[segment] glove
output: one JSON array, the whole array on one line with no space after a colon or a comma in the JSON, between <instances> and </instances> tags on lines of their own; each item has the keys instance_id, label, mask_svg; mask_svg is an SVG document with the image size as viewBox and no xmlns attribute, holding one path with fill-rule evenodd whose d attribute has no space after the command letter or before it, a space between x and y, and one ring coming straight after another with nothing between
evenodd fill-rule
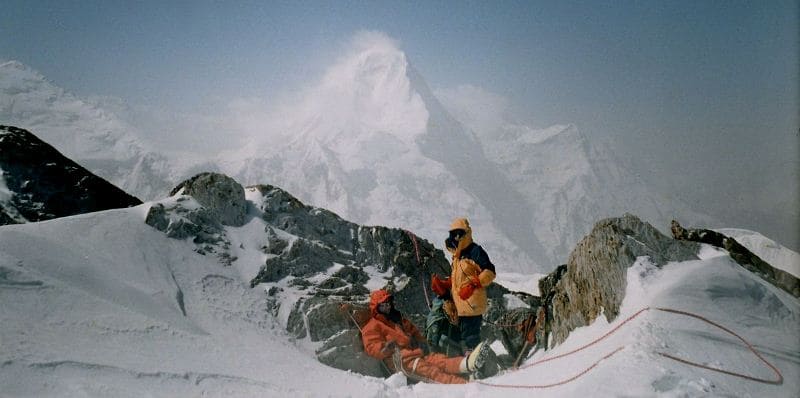
<instances>
[{"instance_id":1,"label":"glove","mask_svg":"<svg viewBox=\"0 0 800 398\"><path fill-rule=\"evenodd\" d=\"M472 276L466 285L462 286L459 290L459 296L462 300L466 300L470 298L474 292L475 289L482 287L480 281L477 276Z\"/></svg>"},{"instance_id":2,"label":"glove","mask_svg":"<svg viewBox=\"0 0 800 398\"><path fill-rule=\"evenodd\" d=\"M385 344L381 351L382 353L386 354L393 353L397 347L397 343L393 340L391 340L386 343Z\"/></svg>"}]
</instances>

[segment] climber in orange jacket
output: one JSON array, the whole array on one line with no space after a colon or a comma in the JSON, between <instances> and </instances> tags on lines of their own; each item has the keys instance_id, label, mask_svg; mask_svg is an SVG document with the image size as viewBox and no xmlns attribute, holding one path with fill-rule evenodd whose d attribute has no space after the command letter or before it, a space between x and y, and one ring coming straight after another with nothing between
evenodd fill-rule
<instances>
[{"instance_id":1,"label":"climber in orange jacket","mask_svg":"<svg viewBox=\"0 0 800 398\"><path fill-rule=\"evenodd\" d=\"M452 269L451 273L452 295L458 314L462 338L467 350L473 349L481 342L480 333L482 318L488 307L486 287L495 279L495 267L482 247L472 241L472 230L466 218L456 218L451 225L448 238L444 241L446 248L452 255Z\"/></svg>"},{"instance_id":2,"label":"climber in orange jacket","mask_svg":"<svg viewBox=\"0 0 800 398\"><path fill-rule=\"evenodd\" d=\"M423 348L428 343L416 327L408 320L394 307L393 296L385 290L376 290L371 293L370 298L371 318L362 329L362 341L367 354L381 360L393 371L400 371L439 383L456 384L462 384L467 382L469 373L478 374L488 358L490 349L486 344L473 351L469 357L459 356L450 358L440 353L434 353L426 354ZM399 350L401 358L400 364L403 369L396 369L391 359L395 350Z\"/></svg>"}]
</instances>

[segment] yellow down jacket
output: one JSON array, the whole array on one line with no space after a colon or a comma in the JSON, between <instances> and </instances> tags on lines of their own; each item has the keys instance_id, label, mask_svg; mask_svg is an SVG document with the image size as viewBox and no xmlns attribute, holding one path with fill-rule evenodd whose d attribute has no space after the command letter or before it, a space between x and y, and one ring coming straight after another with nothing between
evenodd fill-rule
<instances>
[{"instance_id":1,"label":"yellow down jacket","mask_svg":"<svg viewBox=\"0 0 800 398\"><path fill-rule=\"evenodd\" d=\"M495 268L482 248L472 241L472 231L466 218L458 218L450 225L450 230L463 229L466 233L459 241L458 245L455 249L447 248L452 255L452 264L451 279L452 283L451 292L459 316L476 316L485 314L488 305L486 288L495 278ZM471 282L473 276L477 276L480 282L481 287L477 288L467 300L462 300L458 294L460 289Z\"/></svg>"}]
</instances>

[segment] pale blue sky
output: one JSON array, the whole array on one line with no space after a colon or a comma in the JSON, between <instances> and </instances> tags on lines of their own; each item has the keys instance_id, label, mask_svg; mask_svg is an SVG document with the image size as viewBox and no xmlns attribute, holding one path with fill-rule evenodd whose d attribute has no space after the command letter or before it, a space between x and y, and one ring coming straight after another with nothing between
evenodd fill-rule
<instances>
[{"instance_id":1,"label":"pale blue sky","mask_svg":"<svg viewBox=\"0 0 800 398\"><path fill-rule=\"evenodd\" d=\"M411 62L434 88L450 88L466 83L508 98L519 117L540 128L559 123L574 123L587 134L607 137L617 144L618 151L663 189L696 193L685 200L710 200L720 197L749 203L757 190L797 205L798 183L770 185L764 176L785 180L798 177L799 104L798 71L798 1L621 1L609 2L589 1L363 2L55 1L5 0L0 18L0 59L16 59L36 69L58 85L80 95L98 94L120 97L129 102L185 110L215 98L254 97L266 98L301 87L316 79L338 54L343 43L359 30L378 30L399 41ZM776 205L762 200L763 207Z\"/></svg>"}]
</instances>

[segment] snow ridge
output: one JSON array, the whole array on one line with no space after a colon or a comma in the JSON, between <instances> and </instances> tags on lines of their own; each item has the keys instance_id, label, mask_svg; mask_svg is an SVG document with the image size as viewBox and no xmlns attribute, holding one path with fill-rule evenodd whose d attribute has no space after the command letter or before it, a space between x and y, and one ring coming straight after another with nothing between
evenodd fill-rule
<instances>
[{"instance_id":1,"label":"snow ridge","mask_svg":"<svg viewBox=\"0 0 800 398\"><path fill-rule=\"evenodd\" d=\"M193 242L171 239L143 223L151 202L137 207L99 212L37 223L0 227L0 331L0 384L9 396L192 396L203 395L252 396L256 395L429 397L446 398L476 395L514 397L531 396L528 389L498 389L473 383L465 385L406 384L395 377L387 380L337 370L320 364L309 350L309 339L292 340L281 327L281 314L271 314L266 307L264 290L248 288L249 267L239 262L263 261L262 242L252 238L265 229L262 219L253 216L243 227L225 227L239 258L232 266L223 266L216 257L197 254ZM659 357L658 351L759 378L770 378L771 372L738 343L704 323L653 312L642 314L596 345L545 366L501 373L485 382L506 385L546 384L566 379L618 347L625 347L579 378L557 387L536 390L537 396L758 396L793 397L800 388L800 366L795 359L800 346L796 326L800 318L800 301L742 269L720 250L704 245L699 260L671 263L659 268L644 256L628 269L625 296L616 320L609 323L602 315L591 325L574 330L564 343L548 351L536 352L526 365L567 353L599 338L645 307L670 307L699 314L725 326L748 340L786 378L781 385L765 384L681 364ZM183 293L183 305L176 299L178 291Z\"/></svg>"}]
</instances>

